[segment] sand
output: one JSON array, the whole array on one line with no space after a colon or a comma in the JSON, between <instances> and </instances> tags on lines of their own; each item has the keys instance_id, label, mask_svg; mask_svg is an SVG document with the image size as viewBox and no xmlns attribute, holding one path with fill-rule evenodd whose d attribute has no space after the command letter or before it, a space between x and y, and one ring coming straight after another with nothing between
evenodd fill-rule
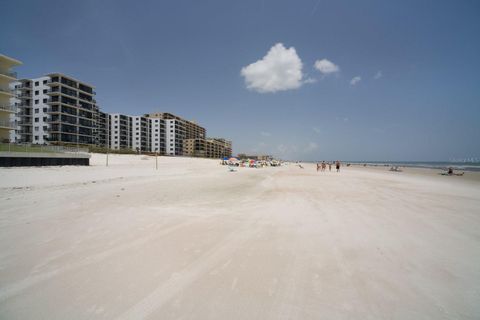
<instances>
[{"instance_id":1,"label":"sand","mask_svg":"<svg viewBox=\"0 0 480 320\"><path fill-rule=\"evenodd\" d=\"M383 168L344 167L340 173L331 172L317 173L312 165L257 169L240 168L237 172L229 172L215 160L159 157L156 171L154 157L110 155L110 167L105 167L105 155L93 155L91 167L28 168L0 169L0 319L479 319L480 315L480 181L477 173L467 173L465 177L443 177L432 171L405 169L403 173L390 172Z\"/></svg>"}]
</instances>

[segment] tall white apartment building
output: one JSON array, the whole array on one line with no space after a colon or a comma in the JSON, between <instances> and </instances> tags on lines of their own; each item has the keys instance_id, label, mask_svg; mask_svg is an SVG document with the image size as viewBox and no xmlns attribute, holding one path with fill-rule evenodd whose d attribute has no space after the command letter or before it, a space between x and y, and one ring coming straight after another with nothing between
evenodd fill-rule
<instances>
[{"instance_id":1,"label":"tall white apartment building","mask_svg":"<svg viewBox=\"0 0 480 320\"><path fill-rule=\"evenodd\" d=\"M151 135L150 122L148 118L141 116L130 116L117 113L109 114L109 126L110 148L116 150L125 149L129 149L140 152L141 151L151 151Z\"/></svg>"},{"instance_id":2,"label":"tall white apartment building","mask_svg":"<svg viewBox=\"0 0 480 320\"><path fill-rule=\"evenodd\" d=\"M17 115L17 141L28 142L36 144L71 144L92 145L96 143L96 121L98 110L94 97L95 93L91 85L60 73L53 73L43 77L32 79L22 79L16 85L17 95L20 111Z\"/></svg>"},{"instance_id":3,"label":"tall white apartment building","mask_svg":"<svg viewBox=\"0 0 480 320\"><path fill-rule=\"evenodd\" d=\"M151 151L151 147L150 122L148 118L141 116L132 116L132 149L136 151Z\"/></svg>"},{"instance_id":4,"label":"tall white apartment building","mask_svg":"<svg viewBox=\"0 0 480 320\"><path fill-rule=\"evenodd\" d=\"M110 134L110 148L115 150L126 149L132 149L132 117L125 115L117 113L113 113L109 114Z\"/></svg>"},{"instance_id":5,"label":"tall white apartment building","mask_svg":"<svg viewBox=\"0 0 480 320\"><path fill-rule=\"evenodd\" d=\"M47 76L33 79L23 79L16 83L17 98L19 102L18 106L19 112L17 115L17 136L15 140L19 142L26 142L38 144L47 144L49 132L49 120L50 118L48 112L49 105L47 103L49 98L48 91L50 88L47 84L50 79Z\"/></svg>"},{"instance_id":6,"label":"tall white apartment building","mask_svg":"<svg viewBox=\"0 0 480 320\"><path fill-rule=\"evenodd\" d=\"M154 113L141 116L131 116L118 113L113 113L108 115L108 121L102 121L108 123L107 133L103 135L109 137L109 147L115 150L128 149L139 152L141 151L158 153L162 155L179 156L185 155L190 156L200 156L216 158L231 155L231 142L220 138L215 138L209 139L205 137L206 133L205 129L197 124L169 113ZM102 126L98 125L99 133Z\"/></svg>"},{"instance_id":7,"label":"tall white apartment building","mask_svg":"<svg viewBox=\"0 0 480 320\"><path fill-rule=\"evenodd\" d=\"M165 139L166 150L165 154L173 156L179 155L183 155L183 141L186 135L185 128L185 124L182 120L174 119L166 119L165 121L166 141Z\"/></svg>"},{"instance_id":8,"label":"tall white apartment building","mask_svg":"<svg viewBox=\"0 0 480 320\"><path fill-rule=\"evenodd\" d=\"M0 142L10 142L14 137L15 127L14 116L16 112L16 107L14 104L15 94L12 90L12 83L16 81L16 73L12 72L11 68L22 64L20 61L0 54Z\"/></svg>"},{"instance_id":9,"label":"tall white apartment building","mask_svg":"<svg viewBox=\"0 0 480 320\"><path fill-rule=\"evenodd\" d=\"M151 152L155 152L164 155L166 151L165 148L165 120L160 118L147 118L149 122L150 128L150 132L149 132L151 144Z\"/></svg>"}]
</instances>

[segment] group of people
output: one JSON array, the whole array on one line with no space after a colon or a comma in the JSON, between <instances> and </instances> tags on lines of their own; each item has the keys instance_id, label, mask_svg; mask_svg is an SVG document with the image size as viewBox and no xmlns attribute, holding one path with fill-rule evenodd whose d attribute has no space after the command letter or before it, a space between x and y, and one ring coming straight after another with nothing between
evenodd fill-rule
<instances>
[{"instance_id":1,"label":"group of people","mask_svg":"<svg viewBox=\"0 0 480 320\"><path fill-rule=\"evenodd\" d=\"M325 171L328 164L329 171L333 170L332 169L332 164L334 164L330 162L326 163L325 161L320 162L322 163L317 163L317 172L320 171ZM341 162L337 160L335 163L335 167L337 172L340 172Z\"/></svg>"}]
</instances>

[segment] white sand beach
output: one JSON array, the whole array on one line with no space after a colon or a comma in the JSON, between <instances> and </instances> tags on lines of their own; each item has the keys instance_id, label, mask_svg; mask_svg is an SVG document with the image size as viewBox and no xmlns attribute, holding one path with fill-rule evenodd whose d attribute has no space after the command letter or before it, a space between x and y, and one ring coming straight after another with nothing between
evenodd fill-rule
<instances>
[{"instance_id":1,"label":"white sand beach","mask_svg":"<svg viewBox=\"0 0 480 320\"><path fill-rule=\"evenodd\" d=\"M305 164L303 169L293 166L257 169L241 168L236 172L230 172L216 160L160 157L155 171L155 158L129 155L110 155L110 166L105 168L105 155L94 154L88 167L0 168L0 319L480 319L480 175L468 172L464 177L438 176L438 171L406 168L403 172L390 172L385 168L342 167L341 172L316 172L313 165Z\"/></svg>"}]
</instances>

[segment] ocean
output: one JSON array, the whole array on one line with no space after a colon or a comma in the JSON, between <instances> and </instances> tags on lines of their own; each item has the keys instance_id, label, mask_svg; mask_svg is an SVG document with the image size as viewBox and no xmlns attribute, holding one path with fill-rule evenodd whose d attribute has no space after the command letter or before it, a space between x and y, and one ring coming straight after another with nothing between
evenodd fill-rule
<instances>
[{"instance_id":1,"label":"ocean","mask_svg":"<svg viewBox=\"0 0 480 320\"><path fill-rule=\"evenodd\" d=\"M365 164L368 166L388 166L411 167L425 168L438 169L446 169L451 167L455 170L468 171L480 171L480 162L477 161L473 162L445 162L435 161L431 162L415 161L343 161L344 165L348 163L355 164Z\"/></svg>"}]
</instances>

